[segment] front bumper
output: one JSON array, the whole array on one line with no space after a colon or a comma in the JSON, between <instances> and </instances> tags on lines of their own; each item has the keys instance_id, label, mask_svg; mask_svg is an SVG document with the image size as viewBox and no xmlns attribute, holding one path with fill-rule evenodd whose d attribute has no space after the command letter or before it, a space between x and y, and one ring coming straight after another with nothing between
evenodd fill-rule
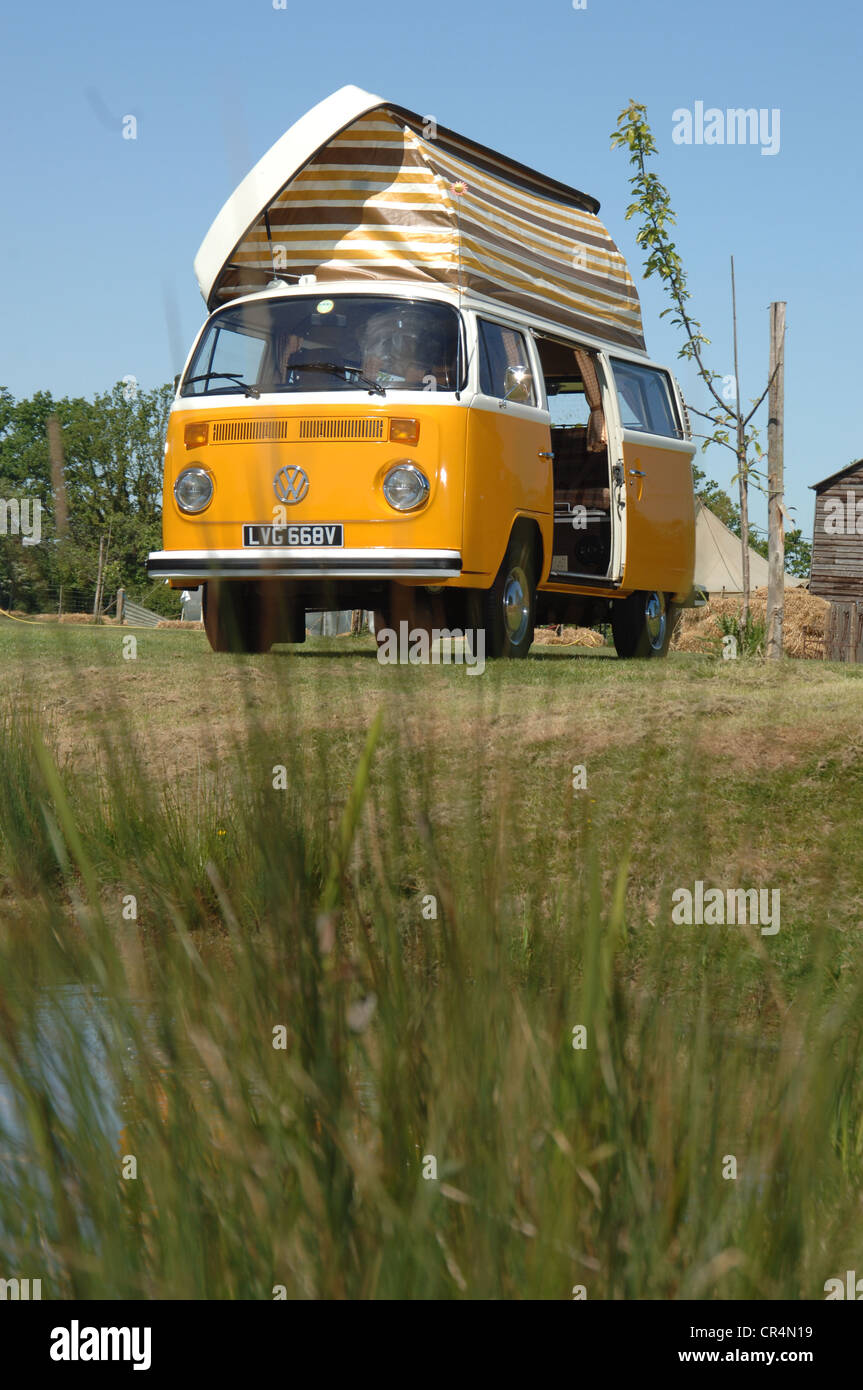
<instances>
[{"instance_id":1,"label":"front bumper","mask_svg":"<svg viewBox=\"0 0 863 1390\"><path fill-rule=\"evenodd\" d=\"M461 552L453 550L371 548L349 549L322 547L306 547L288 553L282 548L256 548L253 553L243 549L153 552L148 556L147 573L152 579L163 578L198 583L205 580L274 578L377 579L426 578L435 581L460 576L462 569Z\"/></svg>"}]
</instances>

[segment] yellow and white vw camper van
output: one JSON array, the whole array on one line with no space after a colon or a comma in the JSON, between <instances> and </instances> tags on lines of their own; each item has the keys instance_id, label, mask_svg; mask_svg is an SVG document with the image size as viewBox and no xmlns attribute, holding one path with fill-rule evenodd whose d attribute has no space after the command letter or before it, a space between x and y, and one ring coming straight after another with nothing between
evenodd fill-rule
<instances>
[{"instance_id":1,"label":"yellow and white vw camper van","mask_svg":"<svg viewBox=\"0 0 863 1390\"><path fill-rule=\"evenodd\" d=\"M596 200L376 96L348 86L299 120L254 168L222 209L196 257L196 273L209 313L179 380L166 439L162 550L149 557L149 572L185 589L202 585L206 632L214 650L267 651L273 643L302 641L308 610L374 609L388 627L404 619L448 629L483 628L488 655L525 656L537 621L611 622L617 653L623 657L665 655L675 607L691 599L694 557L693 446L681 397L671 373L646 356L637 294L622 256L599 219Z\"/></svg>"}]
</instances>

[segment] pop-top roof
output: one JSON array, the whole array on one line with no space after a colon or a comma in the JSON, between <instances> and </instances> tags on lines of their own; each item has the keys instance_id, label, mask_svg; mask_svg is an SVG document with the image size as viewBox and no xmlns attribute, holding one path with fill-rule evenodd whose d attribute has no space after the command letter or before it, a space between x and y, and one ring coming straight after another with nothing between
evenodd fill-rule
<instances>
[{"instance_id":1,"label":"pop-top roof","mask_svg":"<svg viewBox=\"0 0 863 1390\"><path fill-rule=\"evenodd\" d=\"M200 289L210 311L234 298L263 289L276 275L293 284L304 273L321 280L434 282L465 290L567 327L635 349L644 349L639 299L624 259L597 215L597 200L356 87L346 86L320 103L293 125L246 176L216 217L194 261Z\"/></svg>"}]
</instances>

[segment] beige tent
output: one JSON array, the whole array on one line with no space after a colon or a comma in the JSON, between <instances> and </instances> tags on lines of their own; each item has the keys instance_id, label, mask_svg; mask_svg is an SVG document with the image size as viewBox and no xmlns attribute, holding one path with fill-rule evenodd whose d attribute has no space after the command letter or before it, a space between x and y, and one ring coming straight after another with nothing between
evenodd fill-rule
<instances>
[{"instance_id":1,"label":"beige tent","mask_svg":"<svg viewBox=\"0 0 863 1390\"><path fill-rule=\"evenodd\" d=\"M695 583L709 595L743 593L741 540L702 502L696 498L696 540ZM768 561L749 546L750 572L750 591L768 584ZM785 580L788 587L799 586L806 581L786 573Z\"/></svg>"}]
</instances>

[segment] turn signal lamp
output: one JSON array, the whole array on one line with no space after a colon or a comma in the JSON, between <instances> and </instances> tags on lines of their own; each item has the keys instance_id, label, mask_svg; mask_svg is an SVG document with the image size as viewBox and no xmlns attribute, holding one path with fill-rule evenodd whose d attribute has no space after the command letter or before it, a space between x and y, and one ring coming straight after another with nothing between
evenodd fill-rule
<instances>
[{"instance_id":1,"label":"turn signal lamp","mask_svg":"<svg viewBox=\"0 0 863 1390\"><path fill-rule=\"evenodd\" d=\"M184 426L184 442L187 449L198 448L204 446L208 443L209 426L208 422L195 422Z\"/></svg>"},{"instance_id":2,"label":"turn signal lamp","mask_svg":"<svg viewBox=\"0 0 863 1390\"><path fill-rule=\"evenodd\" d=\"M391 442L414 445L418 443L420 427L420 421L415 419L392 418L390 422L390 429L389 438Z\"/></svg>"}]
</instances>

